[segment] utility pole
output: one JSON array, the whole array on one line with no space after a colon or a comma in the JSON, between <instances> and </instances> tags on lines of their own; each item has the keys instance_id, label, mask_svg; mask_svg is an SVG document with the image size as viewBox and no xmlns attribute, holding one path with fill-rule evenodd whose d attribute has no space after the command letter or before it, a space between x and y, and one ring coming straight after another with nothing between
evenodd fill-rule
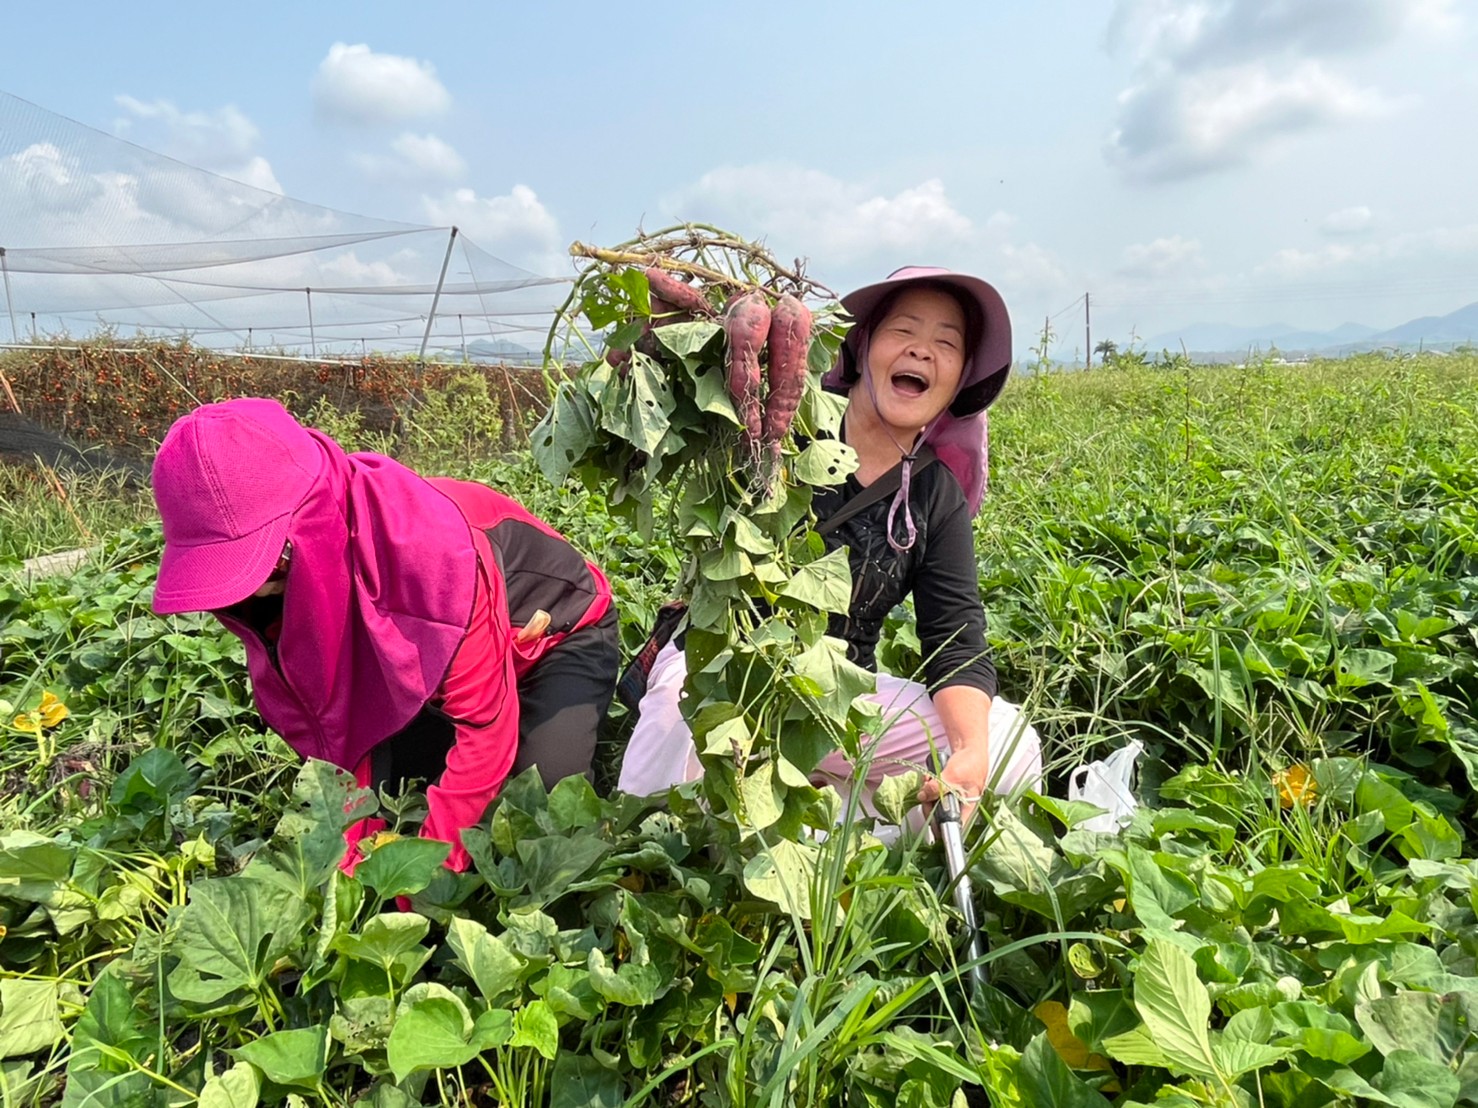
<instances>
[{"instance_id":1,"label":"utility pole","mask_svg":"<svg viewBox=\"0 0 1478 1108\"><path fill-rule=\"evenodd\" d=\"M1091 369L1093 349L1091 342L1091 327L1090 294L1086 291L1084 295L1085 317L1085 354L1086 368Z\"/></svg>"}]
</instances>

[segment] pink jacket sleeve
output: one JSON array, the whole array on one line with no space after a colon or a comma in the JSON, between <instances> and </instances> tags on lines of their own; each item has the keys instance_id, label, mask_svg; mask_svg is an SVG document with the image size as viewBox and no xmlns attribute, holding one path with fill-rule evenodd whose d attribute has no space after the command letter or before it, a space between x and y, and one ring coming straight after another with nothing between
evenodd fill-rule
<instances>
[{"instance_id":1,"label":"pink jacket sleeve","mask_svg":"<svg viewBox=\"0 0 1478 1108\"><path fill-rule=\"evenodd\" d=\"M516 756L519 731L519 702L510 641L511 633L501 579L494 573L479 573L472 621L439 692L439 709L455 726L455 739L440 779L427 789L429 812L420 834L452 844L447 867L460 872L471 863L461 843L460 832L478 822L506 779Z\"/></svg>"}]
</instances>

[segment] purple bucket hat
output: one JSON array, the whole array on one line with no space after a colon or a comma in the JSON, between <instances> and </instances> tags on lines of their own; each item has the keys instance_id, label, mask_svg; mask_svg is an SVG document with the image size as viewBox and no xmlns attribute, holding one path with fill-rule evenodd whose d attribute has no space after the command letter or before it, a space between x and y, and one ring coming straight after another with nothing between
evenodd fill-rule
<instances>
[{"instance_id":1,"label":"purple bucket hat","mask_svg":"<svg viewBox=\"0 0 1478 1108\"><path fill-rule=\"evenodd\" d=\"M861 372L856 363L879 306L911 284L923 283L957 290L972 310L971 329L977 341L969 352L956 396L947 411L960 419L984 411L999 395L1009 374L1012 357L1011 324L1003 298L993 286L979 278L940 267L907 266L894 271L885 280L862 287L842 297L841 304L858 323L849 333L843 348L850 357L850 373ZM841 383L848 383L849 366L843 364Z\"/></svg>"}]
</instances>

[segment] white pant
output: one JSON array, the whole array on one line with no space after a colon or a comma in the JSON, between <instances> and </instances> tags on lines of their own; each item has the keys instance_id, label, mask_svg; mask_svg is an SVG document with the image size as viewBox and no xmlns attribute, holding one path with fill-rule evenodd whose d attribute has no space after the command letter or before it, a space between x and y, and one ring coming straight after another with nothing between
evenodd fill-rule
<instances>
[{"instance_id":1,"label":"white pant","mask_svg":"<svg viewBox=\"0 0 1478 1108\"><path fill-rule=\"evenodd\" d=\"M686 676L685 655L671 642L656 657L639 710L640 714L624 757L618 783L620 790L637 795L651 795L703 775L688 725L681 715L679 699ZM883 735L867 739L872 758L864 783L863 810L876 816L871 794L884 777L913 769L932 770L931 742L942 758L951 749L938 713L924 685L880 672L872 700L889 723ZM1042 772L1041 744L1037 732L1021 718L1018 707L998 697L991 700L988 731L992 790L1004 794L1020 788L1040 788ZM850 790L852 767L843 753L835 750L820 762L812 776L816 783L833 785L846 797Z\"/></svg>"}]
</instances>

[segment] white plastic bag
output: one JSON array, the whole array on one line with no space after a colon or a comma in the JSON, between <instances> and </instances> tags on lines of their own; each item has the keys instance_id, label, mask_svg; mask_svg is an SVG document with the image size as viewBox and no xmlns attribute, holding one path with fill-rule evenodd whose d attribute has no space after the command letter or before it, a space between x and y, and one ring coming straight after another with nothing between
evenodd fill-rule
<instances>
[{"instance_id":1,"label":"white plastic bag","mask_svg":"<svg viewBox=\"0 0 1478 1108\"><path fill-rule=\"evenodd\" d=\"M1134 766L1143 749L1142 742L1132 740L1123 747L1110 753L1106 758L1080 766L1070 773L1068 795L1070 800L1087 802L1105 810L1103 814L1092 817L1077 826L1090 831L1112 833L1129 823L1138 805L1132 790Z\"/></svg>"}]
</instances>

